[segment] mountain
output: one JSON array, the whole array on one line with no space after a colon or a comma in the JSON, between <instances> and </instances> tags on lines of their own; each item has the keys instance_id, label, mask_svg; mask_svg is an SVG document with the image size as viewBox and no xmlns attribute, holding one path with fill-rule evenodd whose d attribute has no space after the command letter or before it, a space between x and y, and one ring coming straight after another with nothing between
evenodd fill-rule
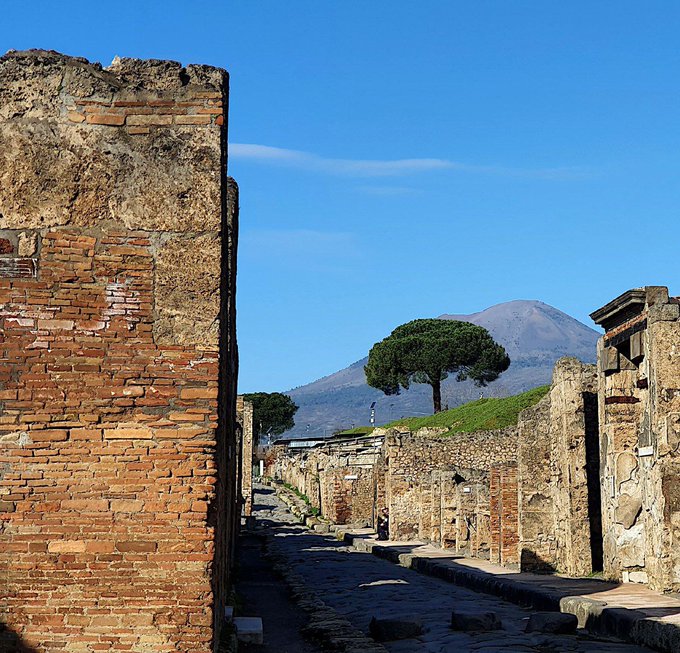
<instances>
[{"instance_id":1,"label":"mountain","mask_svg":"<svg viewBox=\"0 0 680 653\"><path fill-rule=\"evenodd\" d=\"M518 300L496 305L480 312L469 315L444 314L439 318L470 322L485 327L498 342L504 346L511 359L511 367L486 388L477 388L471 381L457 382L451 376L442 385L442 404L453 407L480 397L499 397L513 395L550 382L554 362L562 356L573 356L585 362L595 362L598 333L570 316L540 301ZM369 424L371 403L376 401L376 424L383 424L403 416L432 413L431 387L424 384L412 384L410 389L395 396L388 396L366 384L363 368L368 358L363 358L344 369L306 385L285 392L300 406L295 416L296 427L284 437L329 435L336 430Z\"/></svg>"}]
</instances>

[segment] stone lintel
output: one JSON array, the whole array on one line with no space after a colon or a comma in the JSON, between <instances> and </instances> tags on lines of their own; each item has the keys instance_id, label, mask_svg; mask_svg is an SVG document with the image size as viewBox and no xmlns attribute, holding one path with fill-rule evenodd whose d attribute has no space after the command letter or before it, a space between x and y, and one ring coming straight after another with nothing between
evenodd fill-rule
<instances>
[{"instance_id":1,"label":"stone lintel","mask_svg":"<svg viewBox=\"0 0 680 653\"><path fill-rule=\"evenodd\" d=\"M610 331L643 313L646 306L655 304L668 302L668 291L666 287L660 286L650 286L628 290L599 309L590 314L591 319L597 324L603 327L606 331Z\"/></svg>"}]
</instances>

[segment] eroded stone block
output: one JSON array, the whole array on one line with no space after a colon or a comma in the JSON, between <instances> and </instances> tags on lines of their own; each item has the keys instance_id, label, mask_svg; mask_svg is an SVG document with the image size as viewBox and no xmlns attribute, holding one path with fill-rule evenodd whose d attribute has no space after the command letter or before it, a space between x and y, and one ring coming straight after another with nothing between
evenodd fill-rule
<instances>
[{"instance_id":1,"label":"eroded stone block","mask_svg":"<svg viewBox=\"0 0 680 653\"><path fill-rule=\"evenodd\" d=\"M618 505L616 512L616 518L618 522L622 524L625 529L629 529L636 521L642 507L642 502L641 498L632 496L625 493L619 496Z\"/></svg>"},{"instance_id":2,"label":"eroded stone block","mask_svg":"<svg viewBox=\"0 0 680 653\"><path fill-rule=\"evenodd\" d=\"M553 634L574 634L578 626L578 618L573 614L554 612L538 612L530 615L525 631L526 633L537 632Z\"/></svg>"},{"instance_id":3,"label":"eroded stone block","mask_svg":"<svg viewBox=\"0 0 680 653\"><path fill-rule=\"evenodd\" d=\"M466 632L484 632L502 629L502 623L496 612L459 612L453 611L451 617L451 629Z\"/></svg>"},{"instance_id":4,"label":"eroded stone block","mask_svg":"<svg viewBox=\"0 0 680 653\"><path fill-rule=\"evenodd\" d=\"M423 633L422 619L410 616L405 616L400 618L379 618L373 617L369 624L369 633L376 641L383 642L414 638Z\"/></svg>"},{"instance_id":5,"label":"eroded stone block","mask_svg":"<svg viewBox=\"0 0 680 653\"><path fill-rule=\"evenodd\" d=\"M616 541L616 554L622 568L631 567L644 567L646 555L646 536L644 524L639 523L628 529L624 530L618 537Z\"/></svg>"}]
</instances>

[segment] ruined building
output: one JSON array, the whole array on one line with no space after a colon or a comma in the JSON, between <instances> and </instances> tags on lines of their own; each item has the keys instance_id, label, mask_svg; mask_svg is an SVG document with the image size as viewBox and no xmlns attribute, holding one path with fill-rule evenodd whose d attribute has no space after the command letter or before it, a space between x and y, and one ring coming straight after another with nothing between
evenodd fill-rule
<instances>
[{"instance_id":1,"label":"ruined building","mask_svg":"<svg viewBox=\"0 0 680 653\"><path fill-rule=\"evenodd\" d=\"M521 414L517 425L498 430L460 433L442 438L442 429L423 429L415 433L397 429L377 429L370 437L335 440L304 451L278 448L270 461L268 472L298 487L327 518L337 523L364 523L374 525L376 512L386 506L390 514L390 539L427 541L462 554L488 558L495 562L534 571L560 571L577 575L601 567L601 554L593 543L600 540L597 429L588 428L584 402L596 403L596 377L594 368L573 359L563 359L556 364L550 390L540 402ZM590 518L583 519L592 503L594 508Z\"/></svg>"},{"instance_id":2,"label":"ruined building","mask_svg":"<svg viewBox=\"0 0 680 653\"><path fill-rule=\"evenodd\" d=\"M599 405L601 432L604 550L605 570L608 576L625 581L648 583L653 589L680 591L680 304L677 298L670 298L666 287L647 287L628 291L590 316L606 330L598 345Z\"/></svg>"},{"instance_id":3,"label":"ruined building","mask_svg":"<svg viewBox=\"0 0 680 653\"><path fill-rule=\"evenodd\" d=\"M218 646L227 592L237 512L235 414L237 361L234 310L237 210L236 187L226 178L228 78L222 69L160 61L117 60L108 68L49 51L11 52L0 59L0 623L0 648L4 651L108 651L208 653Z\"/></svg>"},{"instance_id":4,"label":"ruined building","mask_svg":"<svg viewBox=\"0 0 680 653\"><path fill-rule=\"evenodd\" d=\"M660 591L680 591L680 304L663 286L630 290L591 315L606 330L598 344L598 368L565 358L556 363L550 390L540 402L520 414L517 425L500 430L458 434L442 438L436 429L416 432L376 429L369 438L336 439L305 449L277 446L269 452L267 473L296 485L327 518L338 523L375 524L376 510L388 507L392 540L422 540L523 570L582 576L598 570L612 580L645 583ZM371 450L372 457L356 455Z\"/></svg>"}]
</instances>

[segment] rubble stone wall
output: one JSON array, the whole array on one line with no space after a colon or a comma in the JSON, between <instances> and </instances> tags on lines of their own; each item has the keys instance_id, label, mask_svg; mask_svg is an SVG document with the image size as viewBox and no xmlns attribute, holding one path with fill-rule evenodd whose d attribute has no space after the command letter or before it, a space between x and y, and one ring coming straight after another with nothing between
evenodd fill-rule
<instances>
[{"instance_id":1,"label":"rubble stone wall","mask_svg":"<svg viewBox=\"0 0 680 653\"><path fill-rule=\"evenodd\" d=\"M556 518L555 501L551 463L553 455L553 445L550 426L550 395L547 395L536 405L522 412L518 425L519 442L518 467L518 536L520 541L519 558L522 569L529 571L546 571L556 569L557 544L554 523Z\"/></svg>"},{"instance_id":2,"label":"rubble stone wall","mask_svg":"<svg viewBox=\"0 0 680 653\"><path fill-rule=\"evenodd\" d=\"M551 473L555 510L553 518L556 544L556 567L559 572L575 576L584 575L601 570L601 557L594 548L601 548L601 514L599 468L599 448L597 414L590 411L590 403L595 401L597 390L597 378L595 366L583 364L575 359L562 359L555 367L550 395Z\"/></svg>"},{"instance_id":3,"label":"rubble stone wall","mask_svg":"<svg viewBox=\"0 0 680 653\"><path fill-rule=\"evenodd\" d=\"M280 454L270 475L294 487L308 498L311 506L321 510L324 500L319 476L320 468L324 468L327 455L322 451L316 449L305 451L288 451L284 448L280 448Z\"/></svg>"},{"instance_id":4,"label":"rubble stone wall","mask_svg":"<svg viewBox=\"0 0 680 653\"><path fill-rule=\"evenodd\" d=\"M236 452L234 446L236 345L233 311L236 235L235 209L227 210L226 147L227 76L221 69L156 61L116 60L109 69L54 53L35 51L5 55L0 61L0 565L0 620L26 645L38 651L109 651L207 653L218 640L226 594L234 521Z\"/></svg>"},{"instance_id":5,"label":"rubble stone wall","mask_svg":"<svg viewBox=\"0 0 680 653\"><path fill-rule=\"evenodd\" d=\"M420 483L420 520L418 528L419 538L427 540L444 548L451 548L465 555L481 557L488 557L490 544L489 504L489 488L488 473L479 470L461 469L455 472L438 470L432 471L429 477L423 476Z\"/></svg>"},{"instance_id":6,"label":"rubble stone wall","mask_svg":"<svg viewBox=\"0 0 680 653\"><path fill-rule=\"evenodd\" d=\"M422 499L423 495L434 492L436 496L452 497L452 487L442 489L440 485L447 477L432 480L432 472L459 472L460 479L465 479L460 470L489 470L492 465L515 458L517 450L517 427L510 427L504 430L457 434L450 437L426 437L410 434L388 434L385 443L386 471L386 498L390 516L390 537L397 540L428 539L439 541L448 537L442 530L442 523L432 525L429 513L433 510L432 499Z\"/></svg>"},{"instance_id":7,"label":"rubble stone wall","mask_svg":"<svg viewBox=\"0 0 680 653\"><path fill-rule=\"evenodd\" d=\"M602 562L593 559L591 531L595 532L595 540L601 540L597 416L587 410L597 391L597 380L594 366L586 365L575 359L565 358L556 363L550 393L535 406L522 412L519 419L518 492L518 518L521 568L528 571L557 571L572 575L587 575Z\"/></svg>"}]
</instances>

